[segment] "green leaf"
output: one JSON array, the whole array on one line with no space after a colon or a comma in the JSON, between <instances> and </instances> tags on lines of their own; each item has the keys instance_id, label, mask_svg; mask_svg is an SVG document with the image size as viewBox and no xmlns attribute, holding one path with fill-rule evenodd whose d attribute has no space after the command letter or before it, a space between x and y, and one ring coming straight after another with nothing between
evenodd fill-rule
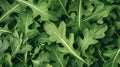
<instances>
[{"instance_id":1,"label":"green leaf","mask_svg":"<svg viewBox=\"0 0 120 67\"><path fill-rule=\"evenodd\" d=\"M46 33L42 33L42 34L37 35L36 40L37 41L41 44L45 44L47 42L49 45L51 43L49 39L47 38L49 37Z\"/></svg>"},{"instance_id":2,"label":"green leaf","mask_svg":"<svg viewBox=\"0 0 120 67\"><path fill-rule=\"evenodd\" d=\"M109 61L104 64L104 66L119 67L118 64L119 63L120 65L120 63L118 59L120 59L119 54L120 56L120 49L116 49L114 50L106 50L108 51L104 52L104 55L110 58Z\"/></svg>"},{"instance_id":3,"label":"green leaf","mask_svg":"<svg viewBox=\"0 0 120 67\"><path fill-rule=\"evenodd\" d=\"M69 15L65 8L66 6L66 4L68 0L59 0L59 2L64 11L64 12L68 18L69 19L70 19ZM63 2L65 3L62 3Z\"/></svg>"},{"instance_id":4,"label":"green leaf","mask_svg":"<svg viewBox=\"0 0 120 67\"><path fill-rule=\"evenodd\" d=\"M115 25L115 26L119 31L120 27L120 22L116 22Z\"/></svg>"},{"instance_id":5,"label":"green leaf","mask_svg":"<svg viewBox=\"0 0 120 67\"><path fill-rule=\"evenodd\" d=\"M84 38L82 40L80 37L79 44L80 48L83 53L86 49L88 49L89 46L94 44L98 43L98 40L96 39L101 39L105 36L105 32L107 29L107 25L98 25L95 24L91 25L90 29L86 28L83 32L83 34Z\"/></svg>"},{"instance_id":6,"label":"green leaf","mask_svg":"<svg viewBox=\"0 0 120 67\"><path fill-rule=\"evenodd\" d=\"M115 32L115 27L113 26L109 26L107 31L106 32L107 35L102 39L102 41L104 44L108 44L109 42L113 41L113 38L112 37Z\"/></svg>"},{"instance_id":7,"label":"green leaf","mask_svg":"<svg viewBox=\"0 0 120 67\"><path fill-rule=\"evenodd\" d=\"M120 6L119 4L120 0L0 0L0 67L119 67L120 65L120 11Z\"/></svg>"},{"instance_id":8,"label":"green leaf","mask_svg":"<svg viewBox=\"0 0 120 67\"><path fill-rule=\"evenodd\" d=\"M27 7L25 12L21 12L19 15L20 18L18 20L18 24L17 24L19 29L27 36L30 36L36 33L37 32L36 29L30 29L29 27L32 23L33 25L33 19L32 14L33 14L31 10L28 8Z\"/></svg>"},{"instance_id":9,"label":"green leaf","mask_svg":"<svg viewBox=\"0 0 120 67\"><path fill-rule=\"evenodd\" d=\"M34 67L38 67L42 66L45 62L49 62L48 57L48 53L47 53L41 52L43 53L40 53L38 57L36 58L38 59L31 59L33 63L33 65Z\"/></svg>"},{"instance_id":10,"label":"green leaf","mask_svg":"<svg viewBox=\"0 0 120 67\"><path fill-rule=\"evenodd\" d=\"M32 54L31 52L32 58L36 57L34 56L37 55L42 48L40 44L39 46L37 46L34 50Z\"/></svg>"},{"instance_id":11,"label":"green leaf","mask_svg":"<svg viewBox=\"0 0 120 67\"><path fill-rule=\"evenodd\" d=\"M74 38L74 34L71 33L69 37L70 38L66 38L66 26L64 22L61 22L58 28L57 28L55 24L51 22L46 23L44 24L44 28L47 34L50 36L50 40L54 41L52 42L57 41L57 43L61 43L64 47L66 50L67 48L67 51L73 55L78 59L85 63L86 63L79 55L77 51L73 48Z\"/></svg>"},{"instance_id":12,"label":"green leaf","mask_svg":"<svg viewBox=\"0 0 120 67\"><path fill-rule=\"evenodd\" d=\"M10 44L12 50L11 55L11 56L15 56L16 54L20 52L20 48L22 43L22 35L19 36L18 32L16 31L14 31L12 35L13 36L9 36Z\"/></svg>"},{"instance_id":13,"label":"green leaf","mask_svg":"<svg viewBox=\"0 0 120 67\"><path fill-rule=\"evenodd\" d=\"M67 61L68 61L66 57L65 59L64 56L65 54L61 52L55 47L50 47L49 45L48 49L49 47L50 54L49 55L51 60L56 62L53 63L53 66L55 67L57 66L60 67L66 67ZM61 65L59 66L57 65Z\"/></svg>"},{"instance_id":14,"label":"green leaf","mask_svg":"<svg viewBox=\"0 0 120 67\"><path fill-rule=\"evenodd\" d=\"M97 20L108 16L113 7L106 6L102 3L104 2L93 2L95 3L95 7L93 7L97 10L94 10L91 14L87 16L87 14L86 17L81 21L83 22L87 21L91 19L96 19ZM88 13L84 13L86 14Z\"/></svg>"},{"instance_id":15,"label":"green leaf","mask_svg":"<svg viewBox=\"0 0 120 67\"><path fill-rule=\"evenodd\" d=\"M120 2L120 0L108 0L106 1L112 3L116 2Z\"/></svg>"},{"instance_id":16,"label":"green leaf","mask_svg":"<svg viewBox=\"0 0 120 67\"><path fill-rule=\"evenodd\" d=\"M32 46L30 45L23 45L20 50L20 53L24 53L32 50Z\"/></svg>"},{"instance_id":17,"label":"green leaf","mask_svg":"<svg viewBox=\"0 0 120 67\"><path fill-rule=\"evenodd\" d=\"M0 7L2 7L3 11L4 11L1 17L0 18L0 23L5 20L12 12L18 12L19 14L20 9L19 4L16 4L15 2L12 4L10 4L7 0L4 0L0 1ZM6 20L6 21L7 21L8 20Z\"/></svg>"},{"instance_id":18,"label":"green leaf","mask_svg":"<svg viewBox=\"0 0 120 67\"><path fill-rule=\"evenodd\" d=\"M80 4L78 3L80 3L79 0L75 0L77 1L73 1L70 5L68 12L71 13L69 12L76 11L78 14L79 9L78 11L79 7Z\"/></svg>"},{"instance_id":19,"label":"green leaf","mask_svg":"<svg viewBox=\"0 0 120 67\"><path fill-rule=\"evenodd\" d=\"M23 1L25 0L16 0L22 5L23 5L27 6L31 8L33 12L33 17L37 17L36 16L40 15L42 20L49 20L52 16L49 14L48 9L49 4L45 1L41 1L41 0L37 2L39 3L35 4L34 5L33 0ZM43 7L43 5L44 5L44 6Z\"/></svg>"},{"instance_id":20,"label":"green leaf","mask_svg":"<svg viewBox=\"0 0 120 67\"><path fill-rule=\"evenodd\" d=\"M10 45L9 44L8 40L7 40L3 38L4 39L0 38L0 54L1 52L0 58L4 56L6 54L4 52L7 50Z\"/></svg>"},{"instance_id":21,"label":"green leaf","mask_svg":"<svg viewBox=\"0 0 120 67\"><path fill-rule=\"evenodd\" d=\"M0 28L0 35L4 33L10 33L12 32L7 29L5 28Z\"/></svg>"},{"instance_id":22,"label":"green leaf","mask_svg":"<svg viewBox=\"0 0 120 67\"><path fill-rule=\"evenodd\" d=\"M7 53L4 58L6 59L4 60L8 63L10 67L12 67L13 64L12 61L11 55Z\"/></svg>"},{"instance_id":23,"label":"green leaf","mask_svg":"<svg viewBox=\"0 0 120 67\"><path fill-rule=\"evenodd\" d=\"M0 48L0 52L5 52L3 51L7 50L8 46L9 46L9 42L8 41L4 39L5 40L0 39L0 45L1 43Z\"/></svg>"}]
</instances>

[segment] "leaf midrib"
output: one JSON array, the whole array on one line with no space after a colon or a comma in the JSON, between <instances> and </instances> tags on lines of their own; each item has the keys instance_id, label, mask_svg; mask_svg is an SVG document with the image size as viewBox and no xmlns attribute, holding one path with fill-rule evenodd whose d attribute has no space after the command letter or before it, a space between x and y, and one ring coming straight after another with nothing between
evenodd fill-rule
<instances>
[{"instance_id":1,"label":"leaf midrib","mask_svg":"<svg viewBox=\"0 0 120 67\"><path fill-rule=\"evenodd\" d=\"M69 19L70 19L69 15L66 10L62 2L60 1L62 0L59 0L59 2L63 9L65 13L68 18Z\"/></svg>"},{"instance_id":2,"label":"leaf midrib","mask_svg":"<svg viewBox=\"0 0 120 67\"><path fill-rule=\"evenodd\" d=\"M78 19L78 26L80 29L81 23L81 13L82 9L81 11L82 7L82 0L78 0L80 1L79 4L79 8Z\"/></svg>"},{"instance_id":3,"label":"leaf midrib","mask_svg":"<svg viewBox=\"0 0 120 67\"><path fill-rule=\"evenodd\" d=\"M41 10L41 9L34 5L26 1L22 0L17 0L17 1L22 3L30 7L35 9L36 10L45 15L49 15L49 14Z\"/></svg>"},{"instance_id":4,"label":"leaf midrib","mask_svg":"<svg viewBox=\"0 0 120 67\"><path fill-rule=\"evenodd\" d=\"M27 35L27 26L28 20L31 20L27 18L30 16L29 15L27 12L25 23L25 35Z\"/></svg>"},{"instance_id":5,"label":"leaf midrib","mask_svg":"<svg viewBox=\"0 0 120 67\"><path fill-rule=\"evenodd\" d=\"M7 30L0 30L0 32L2 32L13 33Z\"/></svg>"},{"instance_id":6,"label":"leaf midrib","mask_svg":"<svg viewBox=\"0 0 120 67\"><path fill-rule=\"evenodd\" d=\"M86 41L84 43L83 46L86 46L87 43L90 38L94 36L94 34L98 32L103 30L104 29L99 29L101 30L98 30L94 33L90 34L88 38L84 40Z\"/></svg>"},{"instance_id":7,"label":"leaf midrib","mask_svg":"<svg viewBox=\"0 0 120 67\"><path fill-rule=\"evenodd\" d=\"M16 5L9 10L0 18L0 22L8 15L13 11L20 5L18 4Z\"/></svg>"},{"instance_id":8,"label":"leaf midrib","mask_svg":"<svg viewBox=\"0 0 120 67\"><path fill-rule=\"evenodd\" d=\"M61 36L60 36L55 32L53 33L62 41L64 46L66 46L69 51L77 58L83 62L87 64L86 61L76 54L68 45Z\"/></svg>"},{"instance_id":9,"label":"leaf midrib","mask_svg":"<svg viewBox=\"0 0 120 67\"><path fill-rule=\"evenodd\" d=\"M62 67L64 67L64 65L60 59L55 51L53 49L53 51L55 55Z\"/></svg>"},{"instance_id":10,"label":"leaf midrib","mask_svg":"<svg viewBox=\"0 0 120 67\"><path fill-rule=\"evenodd\" d=\"M114 67L114 66L116 59L120 52L120 50L119 48L112 62L112 66L110 67Z\"/></svg>"}]
</instances>

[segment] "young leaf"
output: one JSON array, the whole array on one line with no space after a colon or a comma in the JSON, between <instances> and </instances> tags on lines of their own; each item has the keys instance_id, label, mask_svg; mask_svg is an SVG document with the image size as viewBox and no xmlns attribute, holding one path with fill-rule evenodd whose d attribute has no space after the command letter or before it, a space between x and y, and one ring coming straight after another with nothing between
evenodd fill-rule
<instances>
[{"instance_id":1,"label":"young leaf","mask_svg":"<svg viewBox=\"0 0 120 67\"><path fill-rule=\"evenodd\" d=\"M5 20L12 12L16 12L19 13L20 9L19 4L16 4L15 2L12 4L10 4L7 0L3 0L1 1L0 2L0 6L3 10L4 11L1 17L0 18L0 23ZM6 21L7 21L8 20L6 20Z\"/></svg>"},{"instance_id":2,"label":"young leaf","mask_svg":"<svg viewBox=\"0 0 120 67\"><path fill-rule=\"evenodd\" d=\"M64 3L63 3L62 4L63 0L59 0L59 2L65 13L68 18L69 19L70 19L69 15L65 8L66 4L64 7L64 4L65 2L65 5L68 0L64 0L64 2Z\"/></svg>"},{"instance_id":3,"label":"young leaf","mask_svg":"<svg viewBox=\"0 0 120 67\"><path fill-rule=\"evenodd\" d=\"M66 26L64 22L61 22L58 28L57 28L55 24L51 22L46 23L44 24L44 28L46 32L50 37L50 38L53 42L56 41L59 43L63 44L64 48L68 50L67 51L73 55L78 59L83 62L86 63L85 60L80 57L78 52L73 48L74 38L74 34L71 33L69 37L70 38L66 38Z\"/></svg>"},{"instance_id":4,"label":"young leaf","mask_svg":"<svg viewBox=\"0 0 120 67\"><path fill-rule=\"evenodd\" d=\"M52 46L50 47L49 45L48 49L49 47L50 54L49 55L51 60L56 62L53 62L53 66L56 67L56 66L61 67L66 67L67 61L68 61L66 57L65 59L64 56L66 54L59 52L57 48ZM59 65L61 66L58 66Z\"/></svg>"},{"instance_id":5,"label":"young leaf","mask_svg":"<svg viewBox=\"0 0 120 67\"><path fill-rule=\"evenodd\" d=\"M31 59L33 63L33 65L34 67L38 67L42 66L45 62L49 62L48 57L48 53L45 53L43 52L39 54L38 58L34 60L35 59Z\"/></svg>"},{"instance_id":6,"label":"young leaf","mask_svg":"<svg viewBox=\"0 0 120 67\"><path fill-rule=\"evenodd\" d=\"M85 17L82 21L83 22L87 21L91 19L96 19L97 20L108 16L113 7L105 6L103 3L99 2L95 2L95 9L97 10L95 10L89 15ZM86 12L85 14L87 14Z\"/></svg>"},{"instance_id":7,"label":"young leaf","mask_svg":"<svg viewBox=\"0 0 120 67\"><path fill-rule=\"evenodd\" d=\"M8 29L4 28L0 28L0 35L4 33L11 33Z\"/></svg>"},{"instance_id":8,"label":"young leaf","mask_svg":"<svg viewBox=\"0 0 120 67\"><path fill-rule=\"evenodd\" d=\"M9 42L5 39L1 39L0 37L0 54L1 52L0 58L4 56L5 55L4 52L8 49L9 45Z\"/></svg>"},{"instance_id":9,"label":"young leaf","mask_svg":"<svg viewBox=\"0 0 120 67\"><path fill-rule=\"evenodd\" d=\"M80 37L79 44L80 48L82 51L83 53L87 48L88 50L88 48L90 45L98 43L97 39L100 39L104 37L105 36L105 32L107 29L107 25L98 25L94 24L92 25L91 25L90 29L86 28L83 32L84 37L82 40Z\"/></svg>"},{"instance_id":10,"label":"young leaf","mask_svg":"<svg viewBox=\"0 0 120 67\"><path fill-rule=\"evenodd\" d=\"M27 0L29 1L21 0L16 0L22 5L23 5L27 6L31 8L33 12L33 17L35 17L39 15L40 15L42 20L49 20L52 16L49 14L48 9L49 4L44 0L45 1L41 0L43 1L39 0L37 4L35 4L34 5L33 0ZM44 5L44 6L43 7L43 5Z\"/></svg>"},{"instance_id":11,"label":"young leaf","mask_svg":"<svg viewBox=\"0 0 120 67\"><path fill-rule=\"evenodd\" d=\"M20 18L17 20L18 24L17 24L19 29L27 36L31 36L31 35L36 33L37 32L36 29L30 29L29 26L33 23L33 19L32 14L33 14L31 10L28 8L27 7L25 12L21 12L19 15Z\"/></svg>"},{"instance_id":12,"label":"young leaf","mask_svg":"<svg viewBox=\"0 0 120 67\"><path fill-rule=\"evenodd\" d=\"M12 36L9 36L10 44L12 50L11 55L11 56L15 56L18 52L19 53L22 41L22 37L21 39L22 35L19 36L18 32L16 31L15 30L12 34Z\"/></svg>"},{"instance_id":13,"label":"young leaf","mask_svg":"<svg viewBox=\"0 0 120 67\"><path fill-rule=\"evenodd\" d=\"M23 45L20 50L20 53L24 53L32 50L32 46L30 45Z\"/></svg>"},{"instance_id":14,"label":"young leaf","mask_svg":"<svg viewBox=\"0 0 120 67\"><path fill-rule=\"evenodd\" d=\"M107 31L106 32L107 35L102 39L102 41L104 44L108 44L109 42L113 41L113 38L112 37L115 32L115 27L113 26L109 26Z\"/></svg>"},{"instance_id":15,"label":"young leaf","mask_svg":"<svg viewBox=\"0 0 120 67\"><path fill-rule=\"evenodd\" d=\"M120 49L115 50L117 49L113 50L108 50L103 53L103 55L110 58L106 63L105 62L103 66L105 67L108 66L115 67L119 67L118 64L120 64L119 60L120 62L119 58L120 60L119 54L120 56Z\"/></svg>"}]
</instances>

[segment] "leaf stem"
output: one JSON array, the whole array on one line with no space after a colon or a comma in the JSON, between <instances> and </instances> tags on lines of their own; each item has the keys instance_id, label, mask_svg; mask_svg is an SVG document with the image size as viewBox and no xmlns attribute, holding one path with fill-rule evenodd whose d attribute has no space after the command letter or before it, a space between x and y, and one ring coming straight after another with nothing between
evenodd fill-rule
<instances>
[{"instance_id":1,"label":"leaf stem","mask_svg":"<svg viewBox=\"0 0 120 67\"><path fill-rule=\"evenodd\" d=\"M18 57L16 56L17 59L21 61L24 65L25 67L26 65L22 59L21 60L21 56Z\"/></svg>"},{"instance_id":2,"label":"leaf stem","mask_svg":"<svg viewBox=\"0 0 120 67\"><path fill-rule=\"evenodd\" d=\"M69 19L70 19L69 15L66 10L64 6L61 1L62 0L59 0L59 2L63 9L65 13L68 18Z\"/></svg>"},{"instance_id":3,"label":"leaf stem","mask_svg":"<svg viewBox=\"0 0 120 67\"><path fill-rule=\"evenodd\" d=\"M32 8L33 8L41 13L45 15L49 15L47 13L43 11L39 8L36 6L35 5L23 0L17 0L17 1L22 3Z\"/></svg>"},{"instance_id":4,"label":"leaf stem","mask_svg":"<svg viewBox=\"0 0 120 67\"><path fill-rule=\"evenodd\" d=\"M112 65L111 67L114 67L114 64L119 53L120 53L120 49L119 48L113 60Z\"/></svg>"},{"instance_id":5,"label":"leaf stem","mask_svg":"<svg viewBox=\"0 0 120 67\"><path fill-rule=\"evenodd\" d=\"M27 51L25 54L25 61L24 61L26 65L27 61L27 57L28 53Z\"/></svg>"},{"instance_id":6,"label":"leaf stem","mask_svg":"<svg viewBox=\"0 0 120 67\"><path fill-rule=\"evenodd\" d=\"M16 5L9 10L0 18L0 22L8 15L20 5L18 4Z\"/></svg>"},{"instance_id":7,"label":"leaf stem","mask_svg":"<svg viewBox=\"0 0 120 67\"><path fill-rule=\"evenodd\" d=\"M79 3L79 8L78 19L78 26L80 29L81 25L81 15L82 11L81 13L82 9L81 11L82 7L82 0L80 0Z\"/></svg>"},{"instance_id":8,"label":"leaf stem","mask_svg":"<svg viewBox=\"0 0 120 67\"><path fill-rule=\"evenodd\" d=\"M101 56L101 52L98 48L98 53L100 56L100 58L104 61L102 62L106 62L105 59Z\"/></svg>"},{"instance_id":9,"label":"leaf stem","mask_svg":"<svg viewBox=\"0 0 120 67\"><path fill-rule=\"evenodd\" d=\"M85 63L86 65L87 63L87 62L77 54L73 51L73 49L69 47L67 43L65 42L63 38L56 33L54 33L62 42L64 45L65 46L66 46L69 51L78 59Z\"/></svg>"},{"instance_id":10,"label":"leaf stem","mask_svg":"<svg viewBox=\"0 0 120 67\"><path fill-rule=\"evenodd\" d=\"M6 30L0 30L0 32L4 32L11 33L13 32Z\"/></svg>"},{"instance_id":11,"label":"leaf stem","mask_svg":"<svg viewBox=\"0 0 120 67\"><path fill-rule=\"evenodd\" d=\"M61 65L61 67L65 67L64 66L62 62L55 51L53 50L52 50L54 53L56 57Z\"/></svg>"}]
</instances>

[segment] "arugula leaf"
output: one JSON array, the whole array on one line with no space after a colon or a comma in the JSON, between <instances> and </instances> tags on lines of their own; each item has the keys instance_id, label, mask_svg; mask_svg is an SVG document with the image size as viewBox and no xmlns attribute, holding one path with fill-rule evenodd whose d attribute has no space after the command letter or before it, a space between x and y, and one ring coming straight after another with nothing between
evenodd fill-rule
<instances>
[{"instance_id":1,"label":"arugula leaf","mask_svg":"<svg viewBox=\"0 0 120 67\"><path fill-rule=\"evenodd\" d=\"M97 10L92 11L92 13L84 18L82 21L83 22L87 21L91 19L97 19L97 20L101 18L107 17L108 16L110 11L111 11L112 7L106 6L102 3L100 2L95 2L95 7L93 7ZM86 13L85 12L85 14L86 14Z\"/></svg>"},{"instance_id":2,"label":"arugula leaf","mask_svg":"<svg viewBox=\"0 0 120 67\"><path fill-rule=\"evenodd\" d=\"M111 2L112 3L116 2L120 2L120 0L107 0L107 2Z\"/></svg>"},{"instance_id":3,"label":"arugula leaf","mask_svg":"<svg viewBox=\"0 0 120 67\"><path fill-rule=\"evenodd\" d=\"M38 31L35 29L30 29L29 27L32 23L33 25L33 21L32 17L33 19L32 15L32 11L28 8L26 8L26 11L19 14L20 19L19 17L18 22L18 24L17 25L20 30L27 36L30 36L36 33Z\"/></svg>"},{"instance_id":4,"label":"arugula leaf","mask_svg":"<svg viewBox=\"0 0 120 67\"><path fill-rule=\"evenodd\" d=\"M67 51L83 62L86 63L85 60L84 60L79 56L78 52L74 49L72 45L73 45L74 41L74 34L71 33L68 39L66 37L66 27L64 22L61 22L58 28L55 26L56 25L51 22L46 23L44 24L44 28L46 32L46 33L50 35L50 40L54 41L52 42L57 41L58 43L62 43L65 49L67 49Z\"/></svg>"},{"instance_id":5,"label":"arugula leaf","mask_svg":"<svg viewBox=\"0 0 120 67\"><path fill-rule=\"evenodd\" d=\"M37 59L31 59L33 63L33 65L34 67L38 67L43 66L45 62L49 62L48 58L48 54L43 52L41 53L40 53Z\"/></svg>"},{"instance_id":6,"label":"arugula leaf","mask_svg":"<svg viewBox=\"0 0 120 67\"><path fill-rule=\"evenodd\" d=\"M19 53L22 42L22 35L19 36L19 35L17 31L14 31L12 35L12 36L9 37L11 49L12 49L11 56L13 56L13 57L18 53Z\"/></svg>"},{"instance_id":7,"label":"arugula leaf","mask_svg":"<svg viewBox=\"0 0 120 67\"><path fill-rule=\"evenodd\" d=\"M89 51L87 52L86 50L91 48L89 48L91 44L93 47L93 45L98 43L99 41L96 39L101 39L105 36L105 32L107 29L107 25L100 25L94 24L92 25L91 25L90 29L86 28L83 32L83 37L84 35L83 39L81 38L79 38L78 47L79 45L78 50L81 50L82 54L82 55L86 57L87 60L88 58L88 61L86 61L90 64L89 65L96 61L96 59L90 55L89 56ZM93 61L93 59L94 59L94 60Z\"/></svg>"},{"instance_id":8,"label":"arugula leaf","mask_svg":"<svg viewBox=\"0 0 120 67\"><path fill-rule=\"evenodd\" d=\"M107 32L106 30L106 34L109 34L105 36L102 40L102 41L104 44L108 44L109 42L113 41L113 38L112 37L115 32L115 27L113 26L109 26Z\"/></svg>"},{"instance_id":9,"label":"arugula leaf","mask_svg":"<svg viewBox=\"0 0 120 67\"><path fill-rule=\"evenodd\" d=\"M83 32L84 37L82 40L80 37L79 42L79 46L81 47L79 47L82 51L83 53L87 48L88 50L88 48L90 45L98 43L97 39L100 39L104 37L105 36L105 32L107 29L107 25L98 25L94 24L92 25L91 25L90 29L86 28Z\"/></svg>"},{"instance_id":10,"label":"arugula leaf","mask_svg":"<svg viewBox=\"0 0 120 67\"><path fill-rule=\"evenodd\" d=\"M2 35L4 33L11 33L8 29L4 28L0 28L0 35Z\"/></svg>"},{"instance_id":11,"label":"arugula leaf","mask_svg":"<svg viewBox=\"0 0 120 67\"><path fill-rule=\"evenodd\" d=\"M24 53L32 50L32 46L30 45L25 45L21 47L20 52L20 53Z\"/></svg>"},{"instance_id":12,"label":"arugula leaf","mask_svg":"<svg viewBox=\"0 0 120 67\"><path fill-rule=\"evenodd\" d=\"M18 3L17 5L15 2L12 4L10 4L7 0L3 0L1 1L0 2L0 6L3 10L4 11L1 17L0 18L0 24L2 21L6 21L8 20L4 20L13 12L20 12L20 8ZM10 19L10 18L9 17L9 19Z\"/></svg>"},{"instance_id":13,"label":"arugula leaf","mask_svg":"<svg viewBox=\"0 0 120 67\"><path fill-rule=\"evenodd\" d=\"M63 3L62 4L63 0L59 0L59 2L65 13L68 18L70 19L69 15L65 8L66 5L65 6L64 4L65 3L66 4L67 2L69 0L64 0L64 2L64 3Z\"/></svg>"},{"instance_id":14,"label":"arugula leaf","mask_svg":"<svg viewBox=\"0 0 120 67\"><path fill-rule=\"evenodd\" d=\"M108 66L115 67L113 66L118 67L120 67L116 64L120 64L119 60L120 62L119 58L120 59L119 55L120 51L120 49L116 49L118 50L106 50L108 51L104 52L103 56L104 55L108 57L110 57L109 61L103 65L105 66L104 67ZM117 59L118 59L118 60L117 61ZM112 62L111 63L111 61L112 61Z\"/></svg>"},{"instance_id":15,"label":"arugula leaf","mask_svg":"<svg viewBox=\"0 0 120 67\"><path fill-rule=\"evenodd\" d=\"M40 15L42 20L49 20L52 16L49 14L48 9L49 4L46 3L46 1L38 1L37 5L36 3L35 5L32 0L25 1L23 0L16 0L22 4L24 4L26 6L30 7L32 9L33 13L33 17L37 17L35 16ZM44 8L43 6L44 4Z\"/></svg>"},{"instance_id":16,"label":"arugula leaf","mask_svg":"<svg viewBox=\"0 0 120 67\"><path fill-rule=\"evenodd\" d=\"M65 67L67 63L68 59L67 61L67 58L64 58L64 55L66 54L59 52L60 51L56 48L58 47L52 47L48 46L47 48L50 52L50 54L49 55L51 60L55 62L52 63L54 67L57 67L55 66L61 67ZM61 65L59 66L57 65Z\"/></svg>"},{"instance_id":17,"label":"arugula leaf","mask_svg":"<svg viewBox=\"0 0 120 67\"><path fill-rule=\"evenodd\" d=\"M120 12L120 8L119 4L120 0L1 0L0 3L0 67L110 67L119 67L120 65L120 31L120 15L119 10Z\"/></svg>"},{"instance_id":18,"label":"arugula leaf","mask_svg":"<svg viewBox=\"0 0 120 67\"><path fill-rule=\"evenodd\" d=\"M1 56L2 57L6 54L4 53L8 48L10 46L8 41L5 39L1 39L0 37L0 54L1 52L0 58L1 60Z\"/></svg>"}]
</instances>

